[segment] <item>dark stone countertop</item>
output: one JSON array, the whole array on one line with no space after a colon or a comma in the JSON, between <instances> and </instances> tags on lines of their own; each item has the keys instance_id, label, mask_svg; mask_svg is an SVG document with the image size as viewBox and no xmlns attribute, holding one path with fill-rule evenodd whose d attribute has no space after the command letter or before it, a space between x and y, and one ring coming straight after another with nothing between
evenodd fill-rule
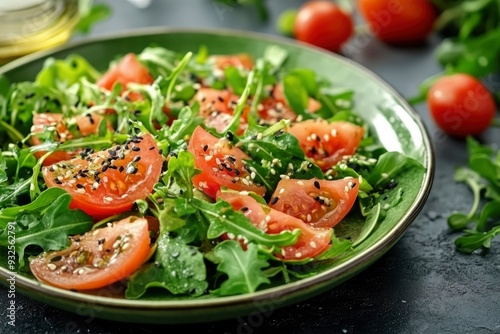
<instances>
[{"instance_id":1,"label":"dark stone countertop","mask_svg":"<svg viewBox=\"0 0 500 334\"><path fill-rule=\"evenodd\" d=\"M16 328L7 325L5 306L0 310L0 333L174 333L182 331L212 333L416 333L500 333L500 242L494 242L491 251L482 255L463 255L455 251L453 243L456 235L451 233L446 224L447 215L457 209L468 210L472 197L466 186L453 183L454 167L467 163L464 141L449 138L436 129L429 118L424 104L415 107L427 126L432 137L436 156L436 173L433 188L425 207L397 244L372 266L348 281L323 294L292 306L275 310L269 315L251 319L244 317L220 322L190 325L151 325L119 323L73 314L33 301L17 293ZM271 17L268 23L260 22L252 8L230 8L213 5L210 0L154 1L147 9L137 9L125 1L111 0L106 2L112 6L114 15L111 19L95 26L92 36L137 27L151 26L229 28L276 34L275 23L278 14L284 9L299 5L303 0L268 0ZM421 81L441 70L432 54L439 39L433 35L428 45L414 48L392 48L370 38L354 39L346 49L346 55L379 75L406 97L414 96ZM486 142L498 142L500 138L499 130L490 130L482 138ZM6 287L0 287L0 305L7 305Z\"/></svg>"}]
</instances>

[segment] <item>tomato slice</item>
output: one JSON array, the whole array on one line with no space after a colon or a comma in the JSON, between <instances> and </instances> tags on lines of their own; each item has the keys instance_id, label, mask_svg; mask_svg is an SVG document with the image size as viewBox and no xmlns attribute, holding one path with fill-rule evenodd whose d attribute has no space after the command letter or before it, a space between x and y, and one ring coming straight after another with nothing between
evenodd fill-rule
<instances>
[{"instance_id":1,"label":"tomato slice","mask_svg":"<svg viewBox=\"0 0 500 334\"><path fill-rule=\"evenodd\" d=\"M218 90L210 88L202 88L198 90L193 99L200 103L200 114L205 120L205 124L209 127L214 128L217 132L221 133L231 121L233 117L234 110L240 97L227 90ZM247 127L247 122L248 114L250 110L249 106L246 106L243 111L240 121L239 127L237 134L242 134Z\"/></svg>"},{"instance_id":2,"label":"tomato slice","mask_svg":"<svg viewBox=\"0 0 500 334\"><path fill-rule=\"evenodd\" d=\"M142 136L134 136L123 145L118 145L110 149L90 154L90 151L82 151L83 156L42 168L42 173L48 187L59 187L67 191L72 197L71 208L77 208L94 217L104 217L130 210L135 200L143 199L152 192L154 184L158 181L161 172L164 159L153 138L149 133Z\"/></svg>"},{"instance_id":3,"label":"tomato slice","mask_svg":"<svg viewBox=\"0 0 500 334\"><path fill-rule=\"evenodd\" d=\"M219 139L209 133L199 125L193 133L188 146L188 151L193 154L195 161L195 167L201 170L201 173L193 177L193 184L214 199L221 186L238 191L244 190L251 191L263 196L266 189L262 186L253 182L252 175L245 167L244 160L250 159L245 153L238 148L233 146L226 138Z\"/></svg>"},{"instance_id":4,"label":"tomato slice","mask_svg":"<svg viewBox=\"0 0 500 334\"><path fill-rule=\"evenodd\" d=\"M253 59L250 55L243 53L239 54L231 55L219 55L211 56L214 62L214 66L219 69L224 69L228 67L232 67L243 68L249 70L253 69Z\"/></svg>"},{"instance_id":5,"label":"tomato slice","mask_svg":"<svg viewBox=\"0 0 500 334\"><path fill-rule=\"evenodd\" d=\"M129 83L150 84L154 81L153 77L150 74L148 69L137 60L136 56L132 53L128 53L114 66L109 69L96 83L99 86L107 90L111 90L114 84L118 82L122 84L123 88L122 92L126 90ZM140 94L136 93L133 93L128 96L130 100L134 101L142 98Z\"/></svg>"},{"instance_id":6,"label":"tomato slice","mask_svg":"<svg viewBox=\"0 0 500 334\"><path fill-rule=\"evenodd\" d=\"M329 248L332 234L332 229L326 228L314 228L299 219L259 203L251 196L238 193L224 192L219 192L218 197L231 204L234 209L242 211L245 216L258 228L269 234L278 234L284 231L292 231L299 228L301 232L297 241L294 245L286 246L281 249L281 254L277 254L278 257L287 260L301 260L315 257L321 254Z\"/></svg>"},{"instance_id":7,"label":"tomato slice","mask_svg":"<svg viewBox=\"0 0 500 334\"><path fill-rule=\"evenodd\" d=\"M83 115L78 115L72 118L64 119L62 114L54 113L36 113L33 117L33 125L30 132L34 134L32 138L33 145L37 145L42 143L41 139L35 135L41 133L49 126L54 127L57 133L57 138L53 138L57 141L62 143L75 138L75 133L69 131L66 125L69 123L76 123L77 137L84 137L98 133L99 125L103 118L103 117L96 113ZM56 151L48 156L43 162L44 167L64 160L68 160L74 157L80 151ZM45 151L41 151L33 153L38 159L48 152ZM108 121L108 129L113 132L113 128Z\"/></svg>"},{"instance_id":8,"label":"tomato slice","mask_svg":"<svg viewBox=\"0 0 500 334\"><path fill-rule=\"evenodd\" d=\"M338 224L347 214L355 203L359 189L359 181L351 177L338 180L320 180L316 179L306 180L284 179L279 182L275 191L268 205L277 210L297 218L314 227L331 228Z\"/></svg>"},{"instance_id":9,"label":"tomato slice","mask_svg":"<svg viewBox=\"0 0 500 334\"><path fill-rule=\"evenodd\" d=\"M129 217L105 227L96 229L79 236L71 236L71 245L65 250L43 253L30 261L30 269L37 279L50 285L65 289L85 290L98 289L128 277L140 267L146 260L150 251L150 240L147 219L135 217Z\"/></svg>"},{"instance_id":10,"label":"tomato slice","mask_svg":"<svg viewBox=\"0 0 500 334\"><path fill-rule=\"evenodd\" d=\"M336 164L347 156L354 154L362 139L364 134L364 128L349 122L339 121L330 123L325 120L306 120L306 121L295 123L289 128L289 132L297 138L302 149L307 157L311 158L321 169L325 171Z\"/></svg>"}]
</instances>

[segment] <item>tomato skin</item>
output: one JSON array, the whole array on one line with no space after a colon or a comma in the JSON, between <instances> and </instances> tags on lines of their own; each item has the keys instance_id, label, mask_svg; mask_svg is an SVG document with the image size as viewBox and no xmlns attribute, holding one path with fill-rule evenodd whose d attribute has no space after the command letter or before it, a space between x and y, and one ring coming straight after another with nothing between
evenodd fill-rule
<instances>
[{"instance_id":1,"label":"tomato skin","mask_svg":"<svg viewBox=\"0 0 500 334\"><path fill-rule=\"evenodd\" d=\"M272 208L297 218L314 227L331 228L338 224L348 213L355 203L359 189L359 181L353 178L346 178L338 180L320 180L316 179L306 180L284 179L279 182L271 198L269 205Z\"/></svg>"},{"instance_id":2,"label":"tomato skin","mask_svg":"<svg viewBox=\"0 0 500 334\"><path fill-rule=\"evenodd\" d=\"M199 125L193 133L188 145L188 150L194 157L195 163L195 167L201 170L201 174L197 174L192 179L194 186L205 192L210 197L215 198L221 186L238 191L246 190L251 191L263 196L266 190L264 187L252 182L250 174L244 167L243 160L251 159L244 152L230 144L226 138L219 139L209 133Z\"/></svg>"},{"instance_id":3,"label":"tomato skin","mask_svg":"<svg viewBox=\"0 0 500 334\"><path fill-rule=\"evenodd\" d=\"M152 192L154 184L159 180L164 159L160 153L153 137L148 133L140 137L135 137L132 142L124 145L118 145L110 149L79 157L42 168L42 174L48 187L59 187L67 191L73 197L70 207L79 209L96 218L101 218L131 210L134 200L143 199Z\"/></svg>"},{"instance_id":4,"label":"tomato skin","mask_svg":"<svg viewBox=\"0 0 500 334\"><path fill-rule=\"evenodd\" d=\"M103 118L103 117L96 113L84 115L78 115L73 118L64 121L62 114L54 113L37 113L33 115L33 125L30 132L34 134L32 138L32 145L38 145L43 142L35 135L38 133L42 133L46 127L51 126L55 127L58 135L57 140L62 143L70 139L74 139L75 135L68 130L65 122L67 121L76 123L78 127L78 136L84 137L98 133L99 125ZM74 157L80 151L74 151L70 152L66 151L56 151L48 156L43 162L43 166L47 166L64 160L68 160ZM39 159L48 152L45 151L38 151L33 154ZM113 128L108 121L108 130L113 131Z\"/></svg>"},{"instance_id":5,"label":"tomato skin","mask_svg":"<svg viewBox=\"0 0 500 334\"><path fill-rule=\"evenodd\" d=\"M493 97L486 87L478 80L474 77L467 74L455 74L450 76L440 78L434 83L428 92L427 98L427 102L431 115L436 123L442 130L451 135L459 137L464 137L468 135L476 135L481 133L489 127L496 113L496 105Z\"/></svg>"},{"instance_id":6,"label":"tomato skin","mask_svg":"<svg viewBox=\"0 0 500 334\"><path fill-rule=\"evenodd\" d=\"M253 225L269 234L278 234L284 231L292 231L299 228L301 232L297 241L294 245L286 246L282 248L281 254L275 254L284 260L301 260L315 257L321 254L329 248L332 234L332 229L326 228L315 228L308 225L296 218L258 203L254 198L248 195L243 195L239 193L219 192L217 197L226 201L236 210L240 210L244 207L243 214L251 221Z\"/></svg>"},{"instance_id":7,"label":"tomato skin","mask_svg":"<svg viewBox=\"0 0 500 334\"><path fill-rule=\"evenodd\" d=\"M88 290L101 288L128 277L134 272L146 261L150 251L150 242L147 219L135 217L128 217L109 226L92 230L81 236L72 236L70 248L60 251L54 251L47 253L43 253L30 261L30 269L37 279L50 285L64 289ZM119 236L122 242L116 240ZM113 247L116 241L117 247Z\"/></svg>"},{"instance_id":8,"label":"tomato skin","mask_svg":"<svg viewBox=\"0 0 500 334\"><path fill-rule=\"evenodd\" d=\"M134 53L127 53L115 66L112 67L97 81L97 85L107 90L111 90L114 84L118 82L122 84L123 87L122 92L126 90L129 83L147 84L151 84L154 80L150 74L148 69L138 61ZM128 96L130 100L134 101L143 98L139 95L141 94L133 93Z\"/></svg>"},{"instance_id":9,"label":"tomato skin","mask_svg":"<svg viewBox=\"0 0 500 334\"><path fill-rule=\"evenodd\" d=\"M353 35L354 29L353 21L350 15L342 10L338 5L331 1L316 0L306 2L298 11L295 21L294 28L294 35L297 40L317 46L331 51L338 52L346 41Z\"/></svg>"},{"instance_id":10,"label":"tomato skin","mask_svg":"<svg viewBox=\"0 0 500 334\"><path fill-rule=\"evenodd\" d=\"M342 160L344 156L348 156L354 154L364 134L364 128L349 122L343 121L338 121L330 123L325 120L306 120L306 121L295 123L289 128L289 132L297 138L302 149L307 157L311 158L321 169L325 171Z\"/></svg>"},{"instance_id":11,"label":"tomato skin","mask_svg":"<svg viewBox=\"0 0 500 334\"><path fill-rule=\"evenodd\" d=\"M427 0L401 0L397 1L389 0L358 0L358 7L362 15L370 27L373 34L381 40L389 44L398 45L405 45L418 44L425 40L432 31L437 17L436 11L432 4Z\"/></svg>"}]
</instances>

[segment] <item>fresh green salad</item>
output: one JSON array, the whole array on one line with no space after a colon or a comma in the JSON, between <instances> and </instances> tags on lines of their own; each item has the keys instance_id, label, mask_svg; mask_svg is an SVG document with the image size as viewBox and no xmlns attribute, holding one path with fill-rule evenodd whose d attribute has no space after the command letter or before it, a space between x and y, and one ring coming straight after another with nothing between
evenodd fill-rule
<instances>
[{"instance_id":1,"label":"fresh green salad","mask_svg":"<svg viewBox=\"0 0 500 334\"><path fill-rule=\"evenodd\" d=\"M157 46L151 46L136 54L117 55L107 69L97 69L78 54L62 59L49 58L32 82L9 82L7 76L0 77L0 258L2 267L59 288L80 291L104 288L112 284L122 284L125 297L132 299L152 297L166 299L215 297L250 293L314 275L349 257L374 233L385 233L381 227L386 217L405 201L405 186L426 172L420 163L397 152L389 152L372 136L370 126L355 113L353 89L331 85L327 79L307 68L287 68L287 51L270 45L258 59L248 54L214 55L203 45L199 50L182 54Z\"/></svg>"}]
</instances>

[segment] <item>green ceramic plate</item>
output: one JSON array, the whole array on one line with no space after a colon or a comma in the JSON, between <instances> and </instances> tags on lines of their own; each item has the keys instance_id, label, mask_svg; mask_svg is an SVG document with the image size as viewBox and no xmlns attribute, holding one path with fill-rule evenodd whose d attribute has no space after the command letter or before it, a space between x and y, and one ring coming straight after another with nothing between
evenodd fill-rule
<instances>
[{"instance_id":1,"label":"green ceramic plate","mask_svg":"<svg viewBox=\"0 0 500 334\"><path fill-rule=\"evenodd\" d=\"M110 287L88 294L67 291L42 284L32 278L18 275L16 281L18 291L45 303L81 314L94 314L99 317L121 321L152 323L187 323L218 320L256 312L265 312L306 299L330 289L363 270L379 258L396 243L422 208L431 188L434 169L433 153L428 135L420 119L407 103L388 85L379 78L356 63L337 55L282 39L252 33L231 31L196 31L190 30L150 29L125 33L108 37L99 37L20 59L0 68L0 74L4 74L13 82L33 79L42 66L44 59L50 56L61 58L75 52L86 58L99 69L103 70L116 55L140 51L153 43L181 52L197 51L200 44L205 44L212 53L230 53L247 52L259 58L268 45L275 44L289 51L289 58L286 63L286 67L307 67L319 73L338 86L355 88L356 111L366 119L381 143L389 150L399 151L421 162L428 171L416 174L409 172L399 180L399 187L404 188L404 195L398 206L389 210L387 215L368 238L346 257L331 263L315 276L295 282L266 289L255 293L237 296L194 300L126 300L119 295L120 287ZM356 224L356 219L337 226L335 234L354 237L360 232L360 224ZM6 269L0 266L0 277L4 283L11 273Z\"/></svg>"}]
</instances>

